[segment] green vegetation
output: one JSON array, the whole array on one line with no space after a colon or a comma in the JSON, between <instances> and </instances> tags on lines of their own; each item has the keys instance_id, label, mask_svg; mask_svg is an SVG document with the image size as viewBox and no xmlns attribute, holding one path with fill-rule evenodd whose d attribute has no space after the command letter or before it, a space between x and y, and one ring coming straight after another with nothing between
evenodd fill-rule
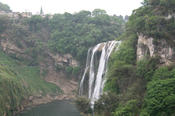
<instances>
[{"instance_id":1,"label":"green vegetation","mask_svg":"<svg viewBox=\"0 0 175 116\"><path fill-rule=\"evenodd\" d=\"M153 81L149 83L148 83L147 87L147 91L146 95L144 99L143 111L141 113L142 115L140 116L145 116L145 112L146 112L146 116L174 116L175 114L174 107L175 109L175 80L173 77L172 79L168 79Z\"/></svg>"},{"instance_id":2,"label":"green vegetation","mask_svg":"<svg viewBox=\"0 0 175 116\"><path fill-rule=\"evenodd\" d=\"M48 94L52 95L56 95L61 93L61 90L56 85L48 83L41 78L39 69L38 67L28 66L24 66L20 64L21 63L11 58L5 54L0 50L0 86L1 84L0 91L0 115L2 115L3 116L5 113L9 116L13 115L14 111L17 111L17 108L20 108L22 104L22 101L27 100L29 96L34 95L44 95Z\"/></svg>"},{"instance_id":3,"label":"green vegetation","mask_svg":"<svg viewBox=\"0 0 175 116\"><path fill-rule=\"evenodd\" d=\"M0 11L2 11L11 12L10 7L7 5L0 2Z\"/></svg>"},{"instance_id":4,"label":"green vegetation","mask_svg":"<svg viewBox=\"0 0 175 116\"><path fill-rule=\"evenodd\" d=\"M117 95L116 97L116 94L112 93L110 93L102 95L100 99L96 102L95 103L95 108L94 106L95 113L96 111L99 116L104 116L102 115L107 116L112 114L110 113L114 111L116 107L118 107L119 100Z\"/></svg>"},{"instance_id":5,"label":"green vegetation","mask_svg":"<svg viewBox=\"0 0 175 116\"><path fill-rule=\"evenodd\" d=\"M7 16L1 15L0 16L0 34L6 30L4 29L6 29L9 22L9 20Z\"/></svg>"},{"instance_id":6,"label":"green vegetation","mask_svg":"<svg viewBox=\"0 0 175 116\"><path fill-rule=\"evenodd\" d=\"M9 21L10 25L5 25L4 20L0 18L0 27L1 25L0 31L5 33L9 36L9 40L14 42L19 48L25 48L27 45L26 53L32 57L36 63L38 55L42 54L45 50L49 51L53 53L57 53L64 54L69 53L82 64L83 64L86 57L87 50L98 43L106 41L113 40L121 35L124 30L125 21L124 21L123 17L119 16L111 16L106 13L106 11L100 9L96 9L92 12L88 11L81 11L78 13L72 14L68 13L60 14L55 14L51 19L49 15L43 18L39 15L35 15L30 18L25 19L24 17L20 19L14 23L14 21ZM6 27L9 29L5 31Z\"/></svg>"},{"instance_id":7,"label":"green vegetation","mask_svg":"<svg viewBox=\"0 0 175 116\"><path fill-rule=\"evenodd\" d=\"M112 114L115 116L136 116L138 112L138 105L137 100L131 100L129 101L124 105L119 106L115 112Z\"/></svg>"},{"instance_id":8,"label":"green vegetation","mask_svg":"<svg viewBox=\"0 0 175 116\"><path fill-rule=\"evenodd\" d=\"M93 46L101 42L112 40L121 35L124 30L124 26L125 22L122 16L111 16L106 13L106 11L100 9L96 9L92 12L88 11L82 11L78 13L72 14L68 13L60 14L55 14L52 19L49 15L45 17L38 15L33 16L29 18L10 19L9 17L0 15L0 32L1 42L7 42L7 47L13 47L9 49L7 48L5 52L1 51L3 47L1 45L0 52L0 115L12 116L14 112L20 109L22 103L30 97L28 96L44 96L48 94L53 96L62 93L59 87L53 84L46 82L44 79L47 74L49 69L46 67L52 65L54 70L58 72L60 71L68 75L66 77L78 77L81 71L88 48ZM63 61L63 65L60 65L53 61L50 54L58 54L61 56L65 54L72 55L75 60L79 61L80 66L73 66L68 63ZM0 4L0 10L10 12L10 8L4 5L5 4ZM88 108L86 112L90 111Z\"/></svg>"},{"instance_id":9,"label":"green vegetation","mask_svg":"<svg viewBox=\"0 0 175 116\"><path fill-rule=\"evenodd\" d=\"M81 11L78 13L72 14L68 13L60 14L55 14L51 19L49 15L44 18L37 15L27 19L22 18L17 21L9 20L4 16L0 16L0 32L3 40L8 39L8 41L14 44L19 48L25 52L21 55L14 53L10 53L6 54L0 50L0 93L0 115L4 115L4 112L9 116L20 107L21 102L31 95L44 95L48 94L53 95L58 94L62 91L55 85L51 84L44 81L42 76L46 75L47 71L46 68L41 75L40 73L39 64L49 57L48 53L54 54L58 53L62 55L67 53L71 55L80 62L80 66L76 67L70 66L65 63L64 65L54 64L56 71L64 70L69 75L78 75L85 59L88 48L93 46L101 42L117 39L123 41L117 52L113 52L108 63L107 81L104 89L105 93L95 104L94 109L96 116L175 116L175 66L162 66L159 61L159 57L150 58L147 56L139 62L136 58L137 34L142 34L149 37L153 37L155 44L157 40L165 39L172 45L174 44L175 30L175 19L173 15L175 14L175 4L174 0L144 0L143 6L133 12L129 19L128 23L124 26L125 22L121 16L109 16L104 10L96 9L92 12L88 11ZM90 108L90 101L83 97L76 100L79 110L85 114L89 114L93 112ZM11 11L8 7L4 8L3 4L0 4L0 9L7 9L4 11Z\"/></svg>"},{"instance_id":10,"label":"green vegetation","mask_svg":"<svg viewBox=\"0 0 175 116\"><path fill-rule=\"evenodd\" d=\"M125 79L122 77L126 77L127 78L132 75L132 77L135 77L135 75L133 75L135 71L134 69L135 69L133 65L134 64L136 63L136 46L134 46L136 42L137 38L135 34L134 34L127 38L130 38L128 39L123 41L120 46L118 51L113 53L112 54L109 61L109 67L107 77L108 78L105 89L106 90L113 92L118 93L117 91L119 91L117 86L119 85L116 83L121 83L121 79ZM125 38L128 36L126 35L121 36ZM116 76L117 74L117 78Z\"/></svg>"},{"instance_id":11,"label":"green vegetation","mask_svg":"<svg viewBox=\"0 0 175 116\"><path fill-rule=\"evenodd\" d=\"M1 84L0 93L1 93L0 96L0 115L2 115L3 116L6 112L8 116L13 114L13 111L15 111L17 107L20 107L22 99L23 100L24 100L28 92L27 91L21 84L17 78L15 78L16 74L9 69L4 67L1 64L0 67L0 86Z\"/></svg>"},{"instance_id":12,"label":"green vegetation","mask_svg":"<svg viewBox=\"0 0 175 116\"><path fill-rule=\"evenodd\" d=\"M175 113L173 109L175 108L175 101L174 103L175 95L174 91L175 86L174 81L175 71L174 73L175 68L174 65L166 66L160 66L159 58L148 58L148 57L140 61L136 62L137 63L131 62L129 63L125 61L125 58L121 59L118 59L121 52L119 48L119 51L113 53L109 62L109 67L107 77L107 81L104 89L106 93L109 93L106 95L112 96L111 92L116 96L115 100L109 99L106 100L108 101L102 102L104 104L99 105L100 100L96 102L95 107L99 108L98 109L94 109L98 116L106 116L106 114L110 115L111 116L134 116L138 115L145 116L174 116ZM111 105L111 110L104 110L104 108L107 108L109 103L116 103L116 105L115 106ZM131 49L131 46L125 46L126 48ZM126 39L124 43L127 41ZM122 44L121 46L120 48L122 48Z\"/></svg>"},{"instance_id":13,"label":"green vegetation","mask_svg":"<svg viewBox=\"0 0 175 116\"><path fill-rule=\"evenodd\" d=\"M122 40L122 43L117 52L113 52L111 56L108 64L107 81L104 88L105 94L109 95L109 97L112 92L116 98L116 99L112 101L116 103L115 107L111 105L111 110L103 110L108 107L108 103L111 103L111 99L104 102L100 105L97 104L102 100L100 99L95 105L98 109L95 110L97 116L115 116L174 116L175 114L174 110L175 106L175 83L174 85L175 69L174 65L164 66L160 63L160 58L156 57L150 58L149 56L145 56L145 58L139 61L136 61L137 34L142 34L149 37L153 37L155 43L157 39L166 39L170 45L173 45L174 38L175 22L173 15L175 10L175 4L174 0L146 0L143 2L143 6L138 9L136 9L130 17L128 22L126 25L126 32L119 37L118 40Z\"/></svg>"},{"instance_id":14,"label":"green vegetation","mask_svg":"<svg viewBox=\"0 0 175 116\"><path fill-rule=\"evenodd\" d=\"M142 60L137 62L137 70L136 74L137 76L145 79L149 81L150 80L151 80L155 70L156 70L157 66L158 63L159 65L159 59L157 58L150 58L152 59L149 58L145 59L147 58L143 59Z\"/></svg>"},{"instance_id":15,"label":"green vegetation","mask_svg":"<svg viewBox=\"0 0 175 116\"><path fill-rule=\"evenodd\" d=\"M92 113L91 104L90 105L90 100L85 97L78 97L75 102L80 112L85 113L83 114L88 114Z\"/></svg>"},{"instance_id":16,"label":"green vegetation","mask_svg":"<svg viewBox=\"0 0 175 116\"><path fill-rule=\"evenodd\" d=\"M79 13L73 14L67 13L54 15L52 19L50 20L49 21L51 32L51 37L49 41L49 47L52 51L62 53L70 53L77 59L84 62L84 58L86 58L86 54L89 47L96 45L98 43L106 41L113 40L117 37L123 32L124 28L124 21L121 17L113 16L109 16L106 12L106 11L98 9L95 9L92 13L88 11L80 11Z\"/></svg>"},{"instance_id":17,"label":"green vegetation","mask_svg":"<svg viewBox=\"0 0 175 116\"><path fill-rule=\"evenodd\" d=\"M127 27L127 30L131 30L136 32L137 33L141 33L150 37L153 37L157 39L162 39L171 40L174 38L175 28L175 21L173 15L175 10L175 4L174 0L146 0L143 2L143 6L133 12L133 14L130 18L130 20ZM168 18L168 16L172 16L173 17Z\"/></svg>"},{"instance_id":18,"label":"green vegetation","mask_svg":"<svg viewBox=\"0 0 175 116\"><path fill-rule=\"evenodd\" d=\"M105 114L110 114L110 116L135 116L139 111L140 103L142 103L143 92L145 91L145 79L141 78L137 76L136 65L136 48L135 43L136 45L137 36L133 33L134 34L130 34L130 36L123 35L124 38L128 37L128 39L125 39L120 46L118 51L117 52L113 52L110 58L109 63L109 68L107 74L107 82L106 82L104 90L110 95L111 91L117 97L118 101L119 102L114 102L118 104L117 106L113 107L111 111L110 110L102 111ZM104 106L105 108L107 104L104 104ZM103 115L101 116L105 116L107 115Z\"/></svg>"}]
</instances>

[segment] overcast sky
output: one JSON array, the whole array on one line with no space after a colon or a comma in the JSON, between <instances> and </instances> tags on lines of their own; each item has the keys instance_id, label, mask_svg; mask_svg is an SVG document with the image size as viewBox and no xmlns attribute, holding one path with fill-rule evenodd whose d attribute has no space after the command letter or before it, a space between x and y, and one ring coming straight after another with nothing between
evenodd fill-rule
<instances>
[{"instance_id":1,"label":"overcast sky","mask_svg":"<svg viewBox=\"0 0 175 116\"><path fill-rule=\"evenodd\" d=\"M106 10L107 12L108 13L112 15L114 14L119 15L129 15L133 12L131 11L141 6L141 2L144 0L0 0L0 2L4 3L9 5L13 11L24 12L24 11L33 12L34 14L40 11L41 5L43 8L44 13L51 13L49 14L58 13L62 13L66 12L73 13L78 12L82 10L87 10L91 11L94 9L98 8Z\"/></svg>"}]
</instances>

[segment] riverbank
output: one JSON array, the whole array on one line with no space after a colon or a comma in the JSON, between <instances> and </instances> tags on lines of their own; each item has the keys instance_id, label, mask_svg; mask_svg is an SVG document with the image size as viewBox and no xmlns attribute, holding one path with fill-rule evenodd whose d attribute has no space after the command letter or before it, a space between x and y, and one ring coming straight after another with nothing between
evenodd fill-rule
<instances>
[{"instance_id":1,"label":"riverbank","mask_svg":"<svg viewBox=\"0 0 175 116\"><path fill-rule=\"evenodd\" d=\"M21 112L28 108L35 107L39 105L44 104L51 103L51 102L59 100L60 101L66 100L70 100L73 101L76 97L77 93L78 83L74 80L69 80L65 77L66 78L62 78L56 75L59 75L57 74L53 74L56 73L52 71L52 73L48 73L51 75L46 76L45 81L50 82L48 83L52 83L61 88L62 92L57 95L53 95L47 94L44 96L40 94L33 96L29 96L28 99L24 100L21 105L16 109L18 110L13 113L16 114Z\"/></svg>"},{"instance_id":2,"label":"riverbank","mask_svg":"<svg viewBox=\"0 0 175 116\"><path fill-rule=\"evenodd\" d=\"M63 94L56 96L52 96L48 94L45 96L38 95L36 96L30 96L28 100L24 100L20 106L18 108L17 106L17 111L14 112L14 116L15 115L21 112L22 112L27 109L30 108L36 107L36 106L50 103L56 101L69 101L67 100L72 101L75 99L75 95L70 96ZM4 116L6 116L5 114Z\"/></svg>"}]
</instances>

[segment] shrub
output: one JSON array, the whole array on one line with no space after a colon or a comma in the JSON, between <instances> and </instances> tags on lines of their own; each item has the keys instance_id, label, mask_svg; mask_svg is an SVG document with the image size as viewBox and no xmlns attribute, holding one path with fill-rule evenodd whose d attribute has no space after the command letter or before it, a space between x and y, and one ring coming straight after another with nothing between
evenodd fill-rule
<instances>
[{"instance_id":1,"label":"shrub","mask_svg":"<svg viewBox=\"0 0 175 116\"><path fill-rule=\"evenodd\" d=\"M80 71L80 67L76 66L78 67L73 67L72 74L74 75L78 75L78 74Z\"/></svg>"},{"instance_id":2,"label":"shrub","mask_svg":"<svg viewBox=\"0 0 175 116\"><path fill-rule=\"evenodd\" d=\"M92 113L91 107L90 100L85 97L78 97L75 101L75 102L77 106L81 113L82 112L86 114Z\"/></svg>"},{"instance_id":3,"label":"shrub","mask_svg":"<svg viewBox=\"0 0 175 116\"><path fill-rule=\"evenodd\" d=\"M158 68L155 72L153 76L153 79L156 80L163 79L174 78L175 76L175 68L171 69L171 68L168 67L170 66L165 66Z\"/></svg>"},{"instance_id":4,"label":"shrub","mask_svg":"<svg viewBox=\"0 0 175 116\"><path fill-rule=\"evenodd\" d=\"M128 101L125 105L123 105L117 108L115 112L114 111L113 116L137 116L138 115L138 111L139 107L138 109L138 104L137 100L132 100Z\"/></svg>"},{"instance_id":5,"label":"shrub","mask_svg":"<svg viewBox=\"0 0 175 116\"><path fill-rule=\"evenodd\" d=\"M175 80L174 78L172 79L158 80L150 82L147 87L147 93L144 100L145 101L144 106L144 107L143 111L148 113L151 116L173 116L173 115L175 112L174 107L175 109ZM163 114L165 115L162 115Z\"/></svg>"},{"instance_id":6,"label":"shrub","mask_svg":"<svg viewBox=\"0 0 175 116\"><path fill-rule=\"evenodd\" d=\"M73 67L69 66L67 66L65 70L67 72L65 73L72 74Z\"/></svg>"},{"instance_id":7,"label":"shrub","mask_svg":"<svg viewBox=\"0 0 175 116\"><path fill-rule=\"evenodd\" d=\"M118 107L119 100L117 95L114 93L109 93L107 94L103 94L98 101L95 102L95 108L94 106L95 112L96 112L100 114L102 113L106 113L110 114L112 112L117 108L115 107Z\"/></svg>"},{"instance_id":8,"label":"shrub","mask_svg":"<svg viewBox=\"0 0 175 116\"><path fill-rule=\"evenodd\" d=\"M9 21L10 21L8 17L4 15L0 15L0 33L4 32L8 25Z\"/></svg>"},{"instance_id":9,"label":"shrub","mask_svg":"<svg viewBox=\"0 0 175 116\"><path fill-rule=\"evenodd\" d=\"M149 81L150 80L151 80L155 70L157 69L157 65L159 64L159 59L155 57L156 58L143 59L137 62L137 67L136 74L137 76L145 79Z\"/></svg>"}]
</instances>

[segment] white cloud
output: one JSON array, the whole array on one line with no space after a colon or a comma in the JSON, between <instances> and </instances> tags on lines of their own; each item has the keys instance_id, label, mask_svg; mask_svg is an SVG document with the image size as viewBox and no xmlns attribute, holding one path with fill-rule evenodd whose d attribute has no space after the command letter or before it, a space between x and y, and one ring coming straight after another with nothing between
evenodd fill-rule
<instances>
[{"instance_id":1,"label":"white cloud","mask_svg":"<svg viewBox=\"0 0 175 116\"><path fill-rule=\"evenodd\" d=\"M0 1L9 5L13 11L20 11L18 12L29 11L35 13L40 11L41 6L43 6L43 9L45 13L60 13L69 12L71 13L78 12L81 10L87 10L91 11L96 8L98 8L106 10L109 14L124 15L130 15L132 12L132 10L138 8L143 0L85 0L87 1L83 0L2 0Z\"/></svg>"}]
</instances>

